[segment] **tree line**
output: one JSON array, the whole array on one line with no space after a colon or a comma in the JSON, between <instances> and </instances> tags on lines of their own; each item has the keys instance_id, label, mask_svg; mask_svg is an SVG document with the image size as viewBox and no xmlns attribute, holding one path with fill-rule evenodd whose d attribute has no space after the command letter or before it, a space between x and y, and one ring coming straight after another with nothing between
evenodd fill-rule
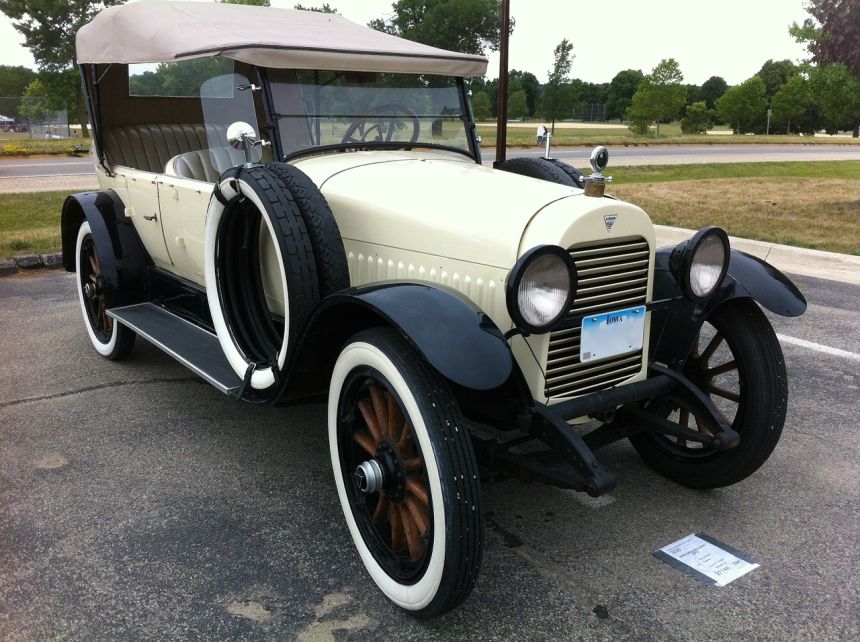
<instances>
[{"instance_id":1,"label":"tree line","mask_svg":"<svg viewBox=\"0 0 860 642\"><path fill-rule=\"evenodd\" d=\"M856 0L805 0L810 18L791 27L790 33L808 48L810 59L798 65L786 60L767 60L756 75L731 88L722 77L713 76L701 85L687 84L676 60L664 59L648 73L635 69L621 70L607 83L589 83L573 77L574 45L566 38L554 48L547 83L540 83L534 73L515 69L509 73L508 112L510 118L541 118L549 122L581 116L584 106L599 105L601 120L625 120L634 132L646 135L659 132L660 124L680 119L684 133L701 133L716 123L728 124L736 133L808 133L852 129L856 137L860 132L860 11L856 10ZM11 18L40 67L38 75L22 67L0 66L0 95L46 96L50 110L67 106L86 122L78 75L74 67L74 33L100 10L122 0L42 0L36 5L25 0L0 0L0 10ZM388 18L371 20L369 27L440 48L482 55L498 49L500 41L500 0L395 0ZM469 80L474 114L480 121L496 117L498 80L484 77ZM327 3L321 6L295 8L334 13L338 10ZM270 0L222 0L230 3L268 5ZM514 33L516 25L513 19L507 28Z\"/></svg>"}]
</instances>

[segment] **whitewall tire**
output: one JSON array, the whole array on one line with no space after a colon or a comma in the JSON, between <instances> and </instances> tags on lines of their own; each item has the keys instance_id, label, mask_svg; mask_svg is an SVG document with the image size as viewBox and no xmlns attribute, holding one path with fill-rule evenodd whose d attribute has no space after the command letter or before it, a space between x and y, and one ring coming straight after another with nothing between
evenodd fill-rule
<instances>
[{"instance_id":1,"label":"whitewall tire","mask_svg":"<svg viewBox=\"0 0 860 642\"><path fill-rule=\"evenodd\" d=\"M226 174L217 185L226 204L215 197L210 200L204 234L204 271L209 307L217 337L227 359L237 376L243 379L251 364L266 364L254 370L250 380L250 387L262 392L273 387L309 317L319 298L315 262L307 231L293 199L281 180L263 167L244 168L237 177ZM241 238L251 239L251 248L241 245Z\"/></svg>"},{"instance_id":2,"label":"whitewall tire","mask_svg":"<svg viewBox=\"0 0 860 642\"><path fill-rule=\"evenodd\" d=\"M437 373L400 337L391 330L375 328L358 334L345 346L336 363L331 379L328 414L330 452L338 494L352 539L367 570L378 587L395 604L419 616L440 615L466 599L477 579L482 553L482 528L479 479L470 438L456 401Z\"/></svg>"},{"instance_id":3,"label":"whitewall tire","mask_svg":"<svg viewBox=\"0 0 860 642\"><path fill-rule=\"evenodd\" d=\"M105 285L100 263L90 225L86 220L79 228L75 249L76 281L77 291L85 326L92 345L100 355L112 360L120 360L126 357L133 347L135 336L134 332L116 321L107 314L104 289Z\"/></svg>"}]
</instances>

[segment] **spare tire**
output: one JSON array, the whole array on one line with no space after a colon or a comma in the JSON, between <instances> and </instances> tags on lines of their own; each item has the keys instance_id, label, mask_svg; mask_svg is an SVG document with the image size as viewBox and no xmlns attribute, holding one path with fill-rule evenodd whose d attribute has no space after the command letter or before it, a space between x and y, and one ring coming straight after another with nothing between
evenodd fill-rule
<instances>
[{"instance_id":1,"label":"spare tire","mask_svg":"<svg viewBox=\"0 0 860 642\"><path fill-rule=\"evenodd\" d=\"M204 240L204 269L209 307L215 331L228 362L239 377L256 391L268 391L274 388L319 299L319 283L310 236L296 203L283 181L269 169L262 167L228 169L219 179L208 208Z\"/></svg>"},{"instance_id":2,"label":"spare tire","mask_svg":"<svg viewBox=\"0 0 860 642\"><path fill-rule=\"evenodd\" d=\"M507 160L501 163L498 168L502 170L563 185L580 188L584 186L583 175L574 167L557 159L549 159L541 157L520 157Z\"/></svg>"},{"instance_id":3,"label":"spare tire","mask_svg":"<svg viewBox=\"0 0 860 642\"><path fill-rule=\"evenodd\" d=\"M349 287L350 281L347 259L341 235L333 214L325 198L314 182L299 168L285 163L270 163L264 166L281 179L294 198L307 229L316 260L320 296L323 297Z\"/></svg>"}]
</instances>

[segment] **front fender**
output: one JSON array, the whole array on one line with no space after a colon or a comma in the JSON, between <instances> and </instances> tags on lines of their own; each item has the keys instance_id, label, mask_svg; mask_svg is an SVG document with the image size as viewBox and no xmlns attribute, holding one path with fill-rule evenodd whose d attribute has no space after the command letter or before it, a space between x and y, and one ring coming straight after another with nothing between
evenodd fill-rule
<instances>
[{"instance_id":1,"label":"front fender","mask_svg":"<svg viewBox=\"0 0 860 642\"><path fill-rule=\"evenodd\" d=\"M296 373L313 373L318 380L327 377L337 355L326 350L331 345L338 351L353 334L367 327L382 325L393 327L443 376L458 386L471 390L484 391L496 388L508 381L514 367L514 358L503 334L485 313L459 293L435 286L404 282L387 282L343 290L324 299L316 309L300 349L296 364Z\"/></svg>"},{"instance_id":2,"label":"front fender","mask_svg":"<svg viewBox=\"0 0 860 642\"><path fill-rule=\"evenodd\" d=\"M702 325L712 310L730 300L744 298L752 299L774 313L791 317L803 314L807 306L805 298L791 280L774 267L762 260L737 250L731 250L728 270L720 289L700 307L685 298L669 266L669 257L674 247L665 247L657 250L655 257L655 269L653 291L653 301L671 301L653 311L651 323L650 358L676 369L682 367Z\"/></svg>"},{"instance_id":3,"label":"front fender","mask_svg":"<svg viewBox=\"0 0 860 642\"><path fill-rule=\"evenodd\" d=\"M728 271L723 283L718 292L704 305L708 311L729 300L737 298L751 298L772 312L789 317L801 316L805 311L807 306L806 299L792 281L776 268L765 261L741 251L732 249L730 255ZM655 274L653 300L683 297L681 290L669 267L669 257L674 247L665 247L657 250L655 258Z\"/></svg>"},{"instance_id":4,"label":"front fender","mask_svg":"<svg viewBox=\"0 0 860 642\"><path fill-rule=\"evenodd\" d=\"M64 269L74 272L76 268L76 242L80 225L85 221L89 222L99 261L100 272L103 277L107 306L112 307L139 302L145 297L144 269L150 263L148 255L133 225L124 215L124 206L117 194L111 190L76 193L67 197L63 206L61 220L61 235Z\"/></svg>"}]
</instances>

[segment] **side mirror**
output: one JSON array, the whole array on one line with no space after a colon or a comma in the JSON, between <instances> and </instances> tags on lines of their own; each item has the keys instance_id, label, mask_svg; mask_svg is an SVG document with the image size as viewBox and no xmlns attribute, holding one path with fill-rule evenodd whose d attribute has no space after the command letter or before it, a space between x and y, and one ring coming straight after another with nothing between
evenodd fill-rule
<instances>
[{"instance_id":1,"label":"side mirror","mask_svg":"<svg viewBox=\"0 0 860 642\"><path fill-rule=\"evenodd\" d=\"M231 124L227 130L227 140L229 145L235 149L239 150L243 150L247 152L252 148L257 141L257 135L253 127L247 123L242 121L238 121Z\"/></svg>"}]
</instances>

